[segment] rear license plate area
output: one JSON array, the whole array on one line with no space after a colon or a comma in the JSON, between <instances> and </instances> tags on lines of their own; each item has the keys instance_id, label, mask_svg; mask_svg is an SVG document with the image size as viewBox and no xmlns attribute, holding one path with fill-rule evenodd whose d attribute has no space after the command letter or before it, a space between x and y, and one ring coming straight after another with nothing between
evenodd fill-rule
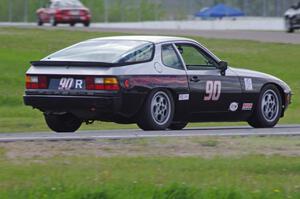
<instances>
[{"instance_id":1,"label":"rear license plate area","mask_svg":"<svg viewBox=\"0 0 300 199\"><path fill-rule=\"evenodd\" d=\"M85 90L86 86L85 85L85 80L81 78L66 77L63 77L59 78L51 78L50 81L49 85L49 89L56 90Z\"/></svg>"},{"instance_id":2,"label":"rear license plate area","mask_svg":"<svg viewBox=\"0 0 300 199\"><path fill-rule=\"evenodd\" d=\"M81 13L78 11L70 11L70 14L74 16L79 15Z\"/></svg>"}]
</instances>

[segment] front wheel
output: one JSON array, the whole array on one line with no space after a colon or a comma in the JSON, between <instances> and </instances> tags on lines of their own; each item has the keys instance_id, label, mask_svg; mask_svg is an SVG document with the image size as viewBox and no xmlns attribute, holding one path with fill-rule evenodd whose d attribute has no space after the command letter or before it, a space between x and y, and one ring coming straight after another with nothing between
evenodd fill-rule
<instances>
[{"instance_id":1,"label":"front wheel","mask_svg":"<svg viewBox=\"0 0 300 199\"><path fill-rule=\"evenodd\" d=\"M167 129L170 125L173 119L174 113L174 103L173 98L171 94L168 90L153 90L149 95L140 113L140 115L139 119L137 123L140 128L144 130L163 130Z\"/></svg>"},{"instance_id":2,"label":"front wheel","mask_svg":"<svg viewBox=\"0 0 300 199\"><path fill-rule=\"evenodd\" d=\"M266 85L262 90L260 94L259 100L254 110L252 118L248 121L249 125L250 125L255 128L271 128L275 126L278 122L281 116L282 112L282 99L279 91L276 86L272 85Z\"/></svg>"},{"instance_id":3,"label":"front wheel","mask_svg":"<svg viewBox=\"0 0 300 199\"><path fill-rule=\"evenodd\" d=\"M82 123L83 122L73 115L68 113L60 115L52 114L44 114L45 120L49 128L54 131L59 133L64 132L73 132L77 131L80 127Z\"/></svg>"},{"instance_id":4,"label":"front wheel","mask_svg":"<svg viewBox=\"0 0 300 199\"><path fill-rule=\"evenodd\" d=\"M39 17L38 20L37 25L39 26L43 26L43 22Z\"/></svg>"}]
</instances>

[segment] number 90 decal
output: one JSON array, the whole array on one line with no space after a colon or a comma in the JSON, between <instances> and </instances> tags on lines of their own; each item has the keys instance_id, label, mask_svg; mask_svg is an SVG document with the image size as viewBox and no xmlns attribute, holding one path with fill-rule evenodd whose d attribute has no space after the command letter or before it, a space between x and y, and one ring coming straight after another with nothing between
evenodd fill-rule
<instances>
[{"instance_id":1,"label":"number 90 decal","mask_svg":"<svg viewBox=\"0 0 300 199\"><path fill-rule=\"evenodd\" d=\"M221 93L221 81L207 81L206 84L206 92L204 97L204 101L218 101L220 97Z\"/></svg>"},{"instance_id":2,"label":"number 90 decal","mask_svg":"<svg viewBox=\"0 0 300 199\"><path fill-rule=\"evenodd\" d=\"M58 89L61 90L70 90L73 84L74 80L73 78L61 78L61 80L60 80Z\"/></svg>"}]
</instances>

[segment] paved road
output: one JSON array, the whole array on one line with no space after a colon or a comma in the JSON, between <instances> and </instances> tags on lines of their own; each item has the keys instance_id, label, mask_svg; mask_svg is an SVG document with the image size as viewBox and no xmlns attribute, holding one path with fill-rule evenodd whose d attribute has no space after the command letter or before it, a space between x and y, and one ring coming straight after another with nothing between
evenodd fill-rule
<instances>
[{"instance_id":1,"label":"paved road","mask_svg":"<svg viewBox=\"0 0 300 199\"><path fill-rule=\"evenodd\" d=\"M243 127L214 127L192 128L179 131L152 131L130 130L115 130L93 131L83 131L72 134L66 133L59 134L47 132L29 133L12 133L0 134L0 142L30 141L63 141L84 140L109 139L119 139L140 138L163 137L182 137L205 136L268 136L300 136L300 125L282 125L276 127L272 129L254 129L247 126Z\"/></svg>"},{"instance_id":2,"label":"paved road","mask_svg":"<svg viewBox=\"0 0 300 199\"><path fill-rule=\"evenodd\" d=\"M292 34L290 34L280 31L254 31L232 30L165 30L149 29L145 30L141 29L122 29L110 28L102 29L92 28L88 29L93 31L112 32L122 32L138 34L149 34L170 35L193 36L200 36L206 38L225 39L244 40L248 40L264 42L286 43L289 44L300 44L300 33L296 32ZM83 28L78 28L81 29Z\"/></svg>"},{"instance_id":3,"label":"paved road","mask_svg":"<svg viewBox=\"0 0 300 199\"><path fill-rule=\"evenodd\" d=\"M251 40L265 42L287 43L290 44L300 44L300 32L298 31L292 34L289 34L282 31L253 31L231 30L184 30L180 29L172 30L162 29L164 30L154 29L139 29L117 28L109 28L105 27L105 24L101 24L93 23L90 28L83 27L79 25L75 27L70 27L67 25L60 25L57 27L52 27L48 25L41 27L37 27L35 23L0 23L0 27L10 27L33 28L38 28L50 30L53 29L58 29L77 30L97 32L117 32L137 34L171 35L194 36L199 36L207 38L233 39L244 40Z\"/></svg>"}]
</instances>

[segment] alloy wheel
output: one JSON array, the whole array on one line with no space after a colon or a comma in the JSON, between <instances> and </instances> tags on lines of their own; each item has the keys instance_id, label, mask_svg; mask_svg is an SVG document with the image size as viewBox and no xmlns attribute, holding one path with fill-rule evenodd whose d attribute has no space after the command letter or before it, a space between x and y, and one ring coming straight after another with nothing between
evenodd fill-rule
<instances>
[{"instance_id":1,"label":"alloy wheel","mask_svg":"<svg viewBox=\"0 0 300 199\"><path fill-rule=\"evenodd\" d=\"M262 100L261 108L262 110L263 116L268 122L272 122L277 118L279 111L279 100L277 94L272 90L267 90L264 94Z\"/></svg>"},{"instance_id":2,"label":"alloy wheel","mask_svg":"<svg viewBox=\"0 0 300 199\"><path fill-rule=\"evenodd\" d=\"M151 114L156 123L157 123L160 125L164 125L169 120L171 113L171 108L169 96L164 92L160 91L153 96L151 103Z\"/></svg>"}]
</instances>

